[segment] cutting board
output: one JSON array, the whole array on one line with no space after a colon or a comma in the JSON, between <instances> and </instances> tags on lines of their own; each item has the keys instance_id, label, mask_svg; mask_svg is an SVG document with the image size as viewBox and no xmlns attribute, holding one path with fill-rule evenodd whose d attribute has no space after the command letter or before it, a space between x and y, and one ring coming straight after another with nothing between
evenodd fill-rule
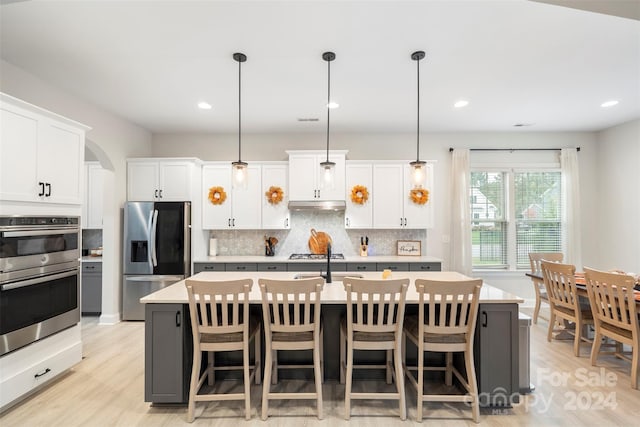
<instances>
[{"instance_id":1,"label":"cutting board","mask_svg":"<svg viewBox=\"0 0 640 427\"><path fill-rule=\"evenodd\" d=\"M327 245L332 242L331 237L326 233L321 231L319 232L312 228L311 231L311 236L308 243L310 250L312 254L326 254L327 250Z\"/></svg>"}]
</instances>

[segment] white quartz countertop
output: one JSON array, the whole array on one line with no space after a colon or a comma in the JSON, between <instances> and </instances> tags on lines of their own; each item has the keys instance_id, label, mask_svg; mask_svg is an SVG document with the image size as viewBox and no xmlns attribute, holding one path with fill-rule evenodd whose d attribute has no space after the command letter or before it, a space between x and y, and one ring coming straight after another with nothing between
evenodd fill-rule
<instances>
[{"instance_id":1,"label":"white quartz countertop","mask_svg":"<svg viewBox=\"0 0 640 427\"><path fill-rule=\"evenodd\" d=\"M82 256L81 258L81 262L85 263L92 262L102 262L102 257L100 256Z\"/></svg>"},{"instance_id":2,"label":"white quartz countertop","mask_svg":"<svg viewBox=\"0 0 640 427\"><path fill-rule=\"evenodd\" d=\"M203 257L193 260L198 263L206 262L207 263L280 263L311 262L326 263L326 259L300 259L292 260L288 256L225 256ZM368 262L373 263L379 262L384 263L393 263L409 262L414 263L437 262L441 262L441 259L429 256L370 256L364 257L355 255L353 256L347 256L343 259L332 259L331 262L342 263L346 262L355 263L359 262L364 263Z\"/></svg>"},{"instance_id":3,"label":"white quartz countertop","mask_svg":"<svg viewBox=\"0 0 640 427\"><path fill-rule=\"evenodd\" d=\"M251 278L254 282L249 298L251 303L261 303L261 295L257 283L259 278L265 278L279 280L292 280L297 273L290 272L202 272L191 277L200 280L230 280ZM411 280L407 294L407 302L418 302L418 297L414 282L419 278L447 281L464 280L469 278L457 272L393 272L391 278L407 278ZM184 280L155 292L140 299L141 303L173 303L184 304L188 303L187 293ZM524 299L484 283L480 295L480 303L523 303ZM334 279L333 283L325 284L322 293L322 302L328 304L345 304L346 296L342 283ZM357 274L367 279L381 279L382 272L358 272ZM334 273L335 277L345 273Z\"/></svg>"}]
</instances>

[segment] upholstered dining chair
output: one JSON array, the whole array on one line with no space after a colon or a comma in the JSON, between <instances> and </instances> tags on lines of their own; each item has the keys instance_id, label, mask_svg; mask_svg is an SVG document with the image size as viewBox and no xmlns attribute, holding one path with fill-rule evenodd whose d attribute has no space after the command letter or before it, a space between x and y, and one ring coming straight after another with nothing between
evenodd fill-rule
<instances>
[{"instance_id":1,"label":"upholstered dining chair","mask_svg":"<svg viewBox=\"0 0 640 427\"><path fill-rule=\"evenodd\" d=\"M277 399L303 399L308 400L315 399L317 403L317 417L322 420L323 414L322 383L323 374L322 367L322 343L323 337L321 325L321 294L324 284L324 279L320 277L306 279L292 280L273 280L260 278L258 282L261 290L265 337L265 364L262 399L262 419L266 420L268 416L269 401ZM271 385L276 383L278 369L301 369L310 367L314 373L315 392L271 392ZM313 350L313 365L278 365L278 351Z\"/></svg>"},{"instance_id":2,"label":"upholstered dining chair","mask_svg":"<svg viewBox=\"0 0 640 427\"><path fill-rule=\"evenodd\" d=\"M249 293L254 280L247 279L228 281L208 281L187 279L185 283L187 290L193 337L193 362L189 394L188 413L188 421L193 423L195 412L195 403L203 401L245 400L245 417L248 421L251 417L250 394L250 383L255 378L256 384L260 384L260 360L261 356L260 337L261 321L259 316L249 314ZM210 387L214 385L215 373L216 369L243 371L244 392L238 393L214 392L198 394L206 379ZM216 368L214 364L214 352L242 351L242 365ZM255 346L255 361L253 365L249 364L249 343L253 338ZM201 375L202 352L208 353L208 365Z\"/></svg>"},{"instance_id":3,"label":"upholstered dining chair","mask_svg":"<svg viewBox=\"0 0 640 427\"><path fill-rule=\"evenodd\" d=\"M581 304L577 291L575 277L575 266L570 264L564 264L542 260L541 267L550 305L550 316L547 340L550 342L553 337L553 332L558 331L555 329L556 321L560 319L575 323L575 331L565 328L565 331L574 335L574 355L579 358L580 352L580 346L581 342L586 342L591 343L592 341L583 334L585 326L594 324L593 316L590 307Z\"/></svg>"},{"instance_id":4,"label":"upholstered dining chair","mask_svg":"<svg viewBox=\"0 0 640 427\"><path fill-rule=\"evenodd\" d=\"M427 401L444 402L459 401L471 403L473 421L479 423L479 401L473 349L474 338L482 279L474 279L459 281L443 281L416 279L415 284L419 297L418 314L405 316L404 334L418 349L417 366L406 366L404 371L417 393L417 421L423 421L423 402ZM453 374L466 390L466 394L445 394L425 393L424 371L445 371L445 385L451 386ZM424 352L438 352L445 353L445 366L424 366ZM466 379L453 364L452 352L463 352Z\"/></svg>"},{"instance_id":5,"label":"upholstered dining chair","mask_svg":"<svg viewBox=\"0 0 640 427\"><path fill-rule=\"evenodd\" d=\"M399 401L400 420L406 420L405 388L402 367L402 333L405 302L409 279L370 280L346 277L342 280L346 293L346 316L341 320L340 335L341 378L345 380L345 419L351 419L351 399L390 399ZM373 369L371 368L385 369L388 383L395 377L396 392L352 392L353 369ZM354 350L385 350L387 362L383 365L354 365Z\"/></svg>"},{"instance_id":6,"label":"upholstered dining chair","mask_svg":"<svg viewBox=\"0 0 640 427\"><path fill-rule=\"evenodd\" d=\"M552 262L562 262L564 254L556 252L530 252L529 254L531 273L542 275L541 270L541 261L544 260ZM531 277L535 293L535 304L533 316L533 323L537 325L537 321L542 301L548 304L549 303L546 289L544 285L544 280L536 277Z\"/></svg>"},{"instance_id":7,"label":"upholstered dining chair","mask_svg":"<svg viewBox=\"0 0 640 427\"><path fill-rule=\"evenodd\" d=\"M601 271L585 267L585 274L586 284L594 319L595 335L591 353L591 364L595 366L602 342L603 337L607 337L620 343L630 345L632 352L631 358L620 352L618 356L631 361L631 385L632 389L638 389L638 371L640 367L640 328L637 307L634 295L634 278L628 275Z\"/></svg>"}]
</instances>

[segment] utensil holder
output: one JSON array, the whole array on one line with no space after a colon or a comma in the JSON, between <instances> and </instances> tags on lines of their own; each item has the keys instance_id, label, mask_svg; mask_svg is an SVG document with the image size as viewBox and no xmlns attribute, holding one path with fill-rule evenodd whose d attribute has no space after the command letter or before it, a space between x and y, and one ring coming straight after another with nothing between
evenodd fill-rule
<instances>
[{"instance_id":1,"label":"utensil holder","mask_svg":"<svg viewBox=\"0 0 640 427\"><path fill-rule=\"evenodd\" d=\"M360 248L360 256L364 257L368 256L368 245L361 245Z\"/></svg>"}]
</instances>

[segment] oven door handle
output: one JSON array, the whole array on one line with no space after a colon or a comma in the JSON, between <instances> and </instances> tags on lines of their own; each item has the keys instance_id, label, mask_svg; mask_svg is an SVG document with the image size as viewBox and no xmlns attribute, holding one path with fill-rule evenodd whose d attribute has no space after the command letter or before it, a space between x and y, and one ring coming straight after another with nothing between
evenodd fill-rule
<instances>
[{"instance_id":1,"label":"oven door handle","mask_svg":"<svg viewBox=\"0 0 640 427\"><path fill-rule=\"evenodd\" d=\"M17 282L1 285L0 290L5 291L34 285L50 281L73 276L79 274L79 269L74 269L69 271L55 274L37 277L32 279L24 280Z\"/></svg>"},{"instance_id":2,"label":"oven door handle","mask_svg":"<svg viewBox=\"0 0 640 427\"><path fill-rule=\"evenodd\" d=\"M5 238L18 237L22 237L39 236L48 235L71 234L78 233L78 228L72 229L65 229L57 230L59 229L37 230L9 231L0 232L0 236Z\"/></svg>"}]
</instances>

